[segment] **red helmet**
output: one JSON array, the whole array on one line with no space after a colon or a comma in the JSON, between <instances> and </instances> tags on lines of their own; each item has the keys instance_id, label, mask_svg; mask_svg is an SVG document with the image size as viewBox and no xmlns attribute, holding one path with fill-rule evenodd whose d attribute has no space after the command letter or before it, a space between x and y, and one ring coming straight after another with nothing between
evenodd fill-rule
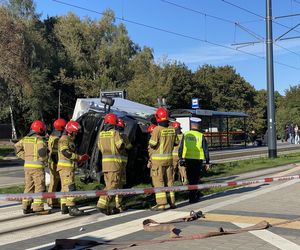
<instances>
[{"instance_id":1,"label":"red helmet","mask_svg":"<svg viewBox=\"0 0 300 250\"><path fill-rule=\"evenodd\" d=\"M169 119L168 115L168 111L164 108L161 107L157 109L155 115L156 121L158 122L167 121Z\"/></svg>"},{"instance_id":2,"label":"red helmet","mask_svg":"<svg viewBox=\"0 0 300 250\"><path fill-rule=\"evenodd\" d=\"M60 119L55 120L53 125L55 129L55 130L59 131L63 131L64 130L66 125L66 121L65 120L60 118Z\"/></svg>"},{"instance_id":3,"label":"red helmet","mask_svg":"<svg viewBox=\"0 0 300 250\"><path fill-rule=\"evenodd\" d=\"M157 125L153 124L151 124L147 129L148 134L149 133L152 133L156 126L157 128Z\"/></svg>"},{"instance_id":4,"label":"red helmet","mask_svg":"<svg viewBox=\"0 0 300 250\"><path fill-rule=\"evenodd\" d=\"M175 129L180 128L181 128L181 124L179 122L175 121L173 123L172 121L172 125L171 123L172 127L174 127Z\"/></svg>"},{"instance_id":5,"label":"red helmet","mask_svg":"<svg viewBox=\"0 0 300 250\"><path fill-rule=\"evenodd\" d=\"M73 134L71 133L78 132L80 130L80 126L76 121L72 121L72 120L70 121L66 124L65 129L66 130L68 134Z\"/></svg>"},{"instance_id":6,"label":"red helmet","mask_svg":"<svg viewBox=\"0 0 300 250\"><path fill-rule=\"evenodd\" d=\"M104 121L105 124L117 125L118 121L117 121L118 119L116 115L112 113L110 113L106 115Z\"/></svg>"},{"instance_id":7,"label":"red helmet","mask_svg":"<svg viewBox=\"0 0 300 250\"><path fill-rule=\"evenodd\" d=\"M125 125L124 120L123 120L119 118L117 120L117 126L118 126L124 129L125 127Z\"/></svg>"},{"instance_id":8,"label":"red helmet","mask_svg":"<svg viewBox=\"0 0 300 250\"><path fill-rule=\"evenodd\" d=\"M36 133L41 134L46 130L46 126L43 122L39 120L36 120L32 122L31 126L31 130L35 131Z\"/></svg>"}]
</instances>

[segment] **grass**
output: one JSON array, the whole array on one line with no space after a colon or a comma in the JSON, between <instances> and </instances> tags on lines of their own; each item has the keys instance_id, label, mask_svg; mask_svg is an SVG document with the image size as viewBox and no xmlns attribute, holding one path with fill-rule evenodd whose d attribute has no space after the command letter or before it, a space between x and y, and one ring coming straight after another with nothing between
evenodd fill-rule
<instances>
[{"instance_id":1,"label":"grass","mask_svg":"<svg viewBox=\"0 0 300 250\"><path fill-rule=\"evenodd\" d=\"M202 174L203 178L200 180L203 182L209 182L216 178L231 176L258 170L266 169L293 163L300 162L300 154L294 153L290 154L282 155L275 159L261 158L256 158L221 164L217 164L213 165L209 171ZM140 195L124 197L124 203L129 207L140 209L149 207L155 203L154 194L144 194ZM96 182L85 184L80 181L79 177L76 177L76 184L77 190L88 190L103 189L103 185ZM11 193L22 193L24 186L13 186L15 187L0 188L0 194ZM225 191L233 188L234 187L226 187L222 188L213 188L205 190L201 190L203 195L207 195L211 194ZM78 198L77 201L79 203L88 203L95 204L98 198L96 197L94 198ZM177 192L176 195L176 201L185 201L188 197L188 192ZM151 187L151 184L144 184L142 183L133 187L140 188ZM180 182L176 181L174 185L180 185Z\"/></svg>"},{"instance_id":2,"label":"grass","mask_svg":"<svg viewBox=\"0 0 300 250\"><path fill-rule=\"evenodd\" d=\"M217 178L230 176L260 170L281 166L298 162L300 162L300 154L298 153L291 154L281 155L274 159L270 159L265 157L257 158L232 162L212 165L210 170L203 174L202 181L207 182L213 179Z\"/></svg>"},{"instance_id":3,"label":"grass","mask_svg":"<svg viewBox=\"0 0 300 250\"><path fill-rule=\"evenodd\" d=\"M0 145L0 160L3 160L3 157L7 156L8 154L14 152L14 148L13 145Z\"/></svg>"}]
</instances>

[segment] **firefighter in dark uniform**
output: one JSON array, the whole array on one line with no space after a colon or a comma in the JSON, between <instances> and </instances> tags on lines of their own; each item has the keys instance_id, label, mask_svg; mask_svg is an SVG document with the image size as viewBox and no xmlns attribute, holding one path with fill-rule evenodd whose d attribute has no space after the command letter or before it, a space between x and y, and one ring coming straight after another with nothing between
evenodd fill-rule
<instances>
[{"instance_id":1,"label":"firefighter in dark uniform","mask_svg":"<svg viewBox=\"0 0 300 250\"><path fill-rule=\"evenodd\" d=\"M48 156L47 151L47 145L42 136L46 129L45 124L39 120L35 120L31 125L31 130L25 137L15 144L16 155L24 160L25 184L24 193L34 193L45 192L45 167L47 163ZM35 199L33 200L24 198L22 201L23 212L24 214L33 213L42 214L46 214L50 213L50 210L44 210L44 199Z\"/></svg>"},{"instance_id":2,"label":"firefighter in dark uniform","mask_svg":"<svg viewBox=\"0 0 300 250\"><path fill-rule=\"evenodd\" d=\"M174 174L177 170L181 181L183 185L188 185L188 181L187 177L186 168L185 166L180 166L179 164L178 149L183 137L183 134L181 130L181 125L179 122L176 121L172 122L172 124L173 128L174 127L179 140L179 145L175 146L173 152L173 162Z\"/></svg>"},{"instance_id":3,"label":"firefighter in dark uniform","mask_svg":"<svg viewBox=\"0 0 300 250\"><path fill-rule=\"evenodd\" d=\"M156 119L158 126L154 128L149 141L149 146L151 149L151 175L154 188L155 187L173 186L174 182L173 160L172 153L174 146L178 145L178 138L173 127L169 123L168 111L164 108L158 108L155 114ZM151 210L165 210L167 202L167 196L165 192L159 192L155 194L157 204ZM170 191L170 208L176 208L175 201L175 193Z\"/></svg>"},{"instance_id":4,"label":"firefighter in dark uniform","mask_svg":"<svg viewBox=\"0 0 300 250\"><path fill-rule=\"evenodd\" d=\"M61 182L61 191L64 192L76 191L75 180L75 167L79 164L88 160L89 158L88 154L80 155L77 153L74 141L78 132L80 131L80 125L75 121L69 121L65 127L65 131L61 137L58 142L58 159L57 170L59 174ZM75 205L75 197L69 196L61 199L61 211L63 215L69 213L70 216L78 216L83 215L84 212L78 209Z\"/></svg>"},{"instance_id":5,"label":"firefighter in dark uniform","mask_svg":"<svg viewBox=\"0 0 300 250\"><path fill-rule=\"evenodd\" d=\"M187 175L188 180L190 185L198 184L203 166L203 162L205 159L205 169L208 170L209 168L209 155L208 146L204 136L200 131L200 124L201 120L200 118L192 117L190 120L191 126L191 130L184 133L179 149L179 161L180 165L186 167ZM199 199L199 193L195 190L191 190L189 194L189 203L196 203Z\"/></svg>"},{"instance_id":6,"label":"firefighter in dark uniform","mask_svg":"<svg viewBox=\"0 0 300 250\"><path fill-rule=\"evenodd\" d=\"M58 156L58 141L61 137L66 125L66 121L65 120L60 118L60 119L55 120L53 125L54 129L49 137L48 144L49 157L48 162L48 166L50 173L50 181L48 189L48 192L53 192L60 191L61 189L59 173L57 170ZM60 208L60 203L59 205L58 199L54 199L50 198L47 201L48 205L52 208Z\"/></svg>"},{"instance_id":7,"label":"firefighter in dark uniform","mask_svg":"<svg viewBox=\"0 0 300 250\"><path fill-rule=\"evenodd\" d=\"M98 142L98 148L102 155L102 171L104 175L105 186L105 190L116 189L120 188L122 185L122 170L124 165L127 161L127 157L122 154L122 150L126 147L124 141L117 128L118 119L116 115L112 113L110 113L105 116L104 123L104 130L100 132ZM100 196L97 205L98 210L103 213L107 215L114 214L121 212L120 208L115 207L111 208L109 207L111 199L111 197L107 196Z\"/></svg>"}]
</instances>

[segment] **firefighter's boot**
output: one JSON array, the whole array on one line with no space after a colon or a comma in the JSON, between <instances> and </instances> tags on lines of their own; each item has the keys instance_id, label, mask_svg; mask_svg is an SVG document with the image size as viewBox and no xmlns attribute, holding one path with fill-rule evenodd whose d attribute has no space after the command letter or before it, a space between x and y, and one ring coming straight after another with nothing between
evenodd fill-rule
<instances>
[{"instance_id":1,"label":"firefighter's boot","mask_svg":"<svg viewBox=\"0 0 300 250\"><path fill-rule=\"evenodd\" d=\"M29 214L34 213L33 209L29 206L27 206L26 209L23 209L23 214Z\"/></svg>"},{"instance_id":2,"label":"firefighter's boot","mask_svg":"<svg viewBox=\"0 0 300 250\"><path fill-rule=\"evenodd\" d=\"M150 208L152 209L149 210L154 211L162 211L166 210L166 209L165 205L156 205Z\"/></svg>"},{"instance_id":3,"label":"firefighter's boot","mask_svg":"<svg viewBox=\"0 0 300 250\"><path fill-rule=\"evenodd\" d=\"M113 214L117 214L121 212L122 211L118 208L115 207L111 209L110 212L111 216Z\"/></svg>"},{"instance_id":4,"label":"firefighter's boot","mask_svg":"<svg viewBox=\"0 0 300 250\"><path fill-rule=\"evenodd\" d=\"M177 208L175 204L176 203L170 203L170 209L176 209Z\"/></svg>"},{"instance_id":5,"label":"firefighter's boot","mask_svg":"<svg viewBox=\"0 0 300 250\"><path fill-rule=\"evenodd\" d=\"M37 215L46 215L51 214L51 210L41 210L39 211L38 211L33 212Z\"/></svg>"},{"instance_id":6,"label":"firefighter's boot","mask_svg":"<svg viewBox=\"0 0 300 250\"><path fill-rule=\"evenodd\" d=\"M97 211L106 215L111 215L111 213L108 208L101 208L97 207L97 209L96 207Z\"/></svg>"},{"instance_id":7,"label":"firefighter's boot","mask_svg":"<svg viewBox=\"0 0 300 250\"><path fill-rule=\"evenodd\" d=\"M64 204L62 204L61 207L61 213L64 214L68 214L69 212L69 211L68 207Z\"/></svg>"},{"instance_id":8,"label":"firefighter's boot","mask_svg":"<svg viewBox=\"0 0 300 250\"><path fill-rule=\"evenodd\" d=\"M82 216L84 213L85 212L80 210L75 206L71 206L69 207L68 208L70 217L71 216Z\"/></svg>"}]
</instances>

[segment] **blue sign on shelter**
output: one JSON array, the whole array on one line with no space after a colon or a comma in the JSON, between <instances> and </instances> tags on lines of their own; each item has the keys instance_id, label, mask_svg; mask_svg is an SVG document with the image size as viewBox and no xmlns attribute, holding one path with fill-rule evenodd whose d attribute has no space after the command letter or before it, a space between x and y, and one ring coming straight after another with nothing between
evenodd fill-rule
<instances>
[{"instance_id":1,"label":"blue sign on shelter","mask_svg":"<svg viewBox=\"0 0 300 250\"><path fill-rule=\"evenodd\" d=\"M192 109L199 109L199 99L197 98L192 98Z\"/></svg>"}]
</instances>

